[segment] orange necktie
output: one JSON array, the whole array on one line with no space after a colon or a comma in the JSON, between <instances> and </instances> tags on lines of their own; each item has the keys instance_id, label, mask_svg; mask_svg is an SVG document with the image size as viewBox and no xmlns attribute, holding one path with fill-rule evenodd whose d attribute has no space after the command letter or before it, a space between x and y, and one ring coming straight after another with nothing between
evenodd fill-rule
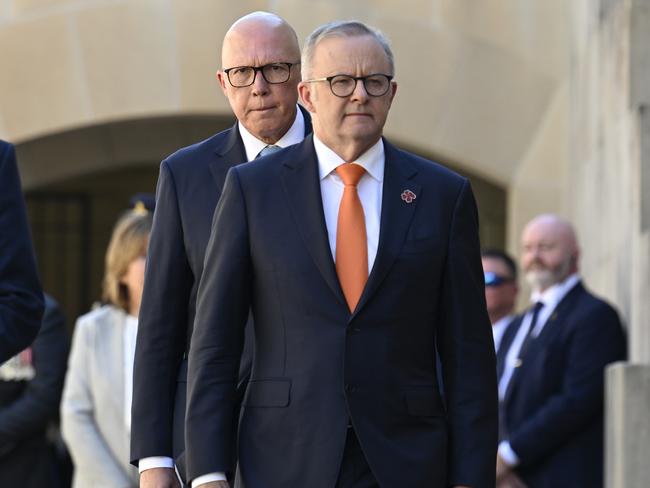
<instances>
[{"instance_id":1,"label":"orange necktie","mask_svg":"<svg viewBox=\"0 0 650 488\"><path fill-rule=\"evenodd\" d=\"M336 168L337 173L343 181L345 185L339 208L336 239L336 271L347 303L351 312L355 309L365 286L368 276L367 242L364 211L357 190L357 185L366 170L361 165L346 163Z\"/></svg>"}]
</instances>

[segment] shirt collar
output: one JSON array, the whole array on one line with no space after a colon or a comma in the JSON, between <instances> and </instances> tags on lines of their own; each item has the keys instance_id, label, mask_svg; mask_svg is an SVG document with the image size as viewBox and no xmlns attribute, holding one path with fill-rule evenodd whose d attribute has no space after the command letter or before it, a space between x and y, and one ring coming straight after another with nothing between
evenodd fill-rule
<instances>
[{"instance_id":1,"label":"shirt collar","mask_svg":"<svg viewBox=\"0 0 650 488\"><path fill-rule=\"evenodd\" d=\"M559 303L579 281L579 277L576 272L568 277L562 282L554 285L550 287L543 292L533 291L531 295L531 302L533 303L542 302L545 307L555 308Z\"/></svg>"},{"instance_id":2,"label":"shirt collar","mask_svg":"<svg viewBox=\"0 0 650 488\"><path fill-rule=\"evenodd\" d=\"M304 117L300 108L296 105L296 116L294 121L289 129L274 145L284 148L300 142L304 139L305 125ZM241 122L238 122L238 127L246 153L247 161L251 161L255 159L259 153L267 144L256 137L247 130Z\"/></svg>"},{"instance_id":3,"label":"shirt collar","mask_svg":"<svg viewBox=\"0 0 650 488\"><path fill-rule=\"evenodd\" d=\"M371 177L379 182L383 181L385 161L385 153L382 137L375 144L354 161L354 163L362 166ZM321 181L329 175L339 166L346 163L343 159L327 146L315 135L313 137L315 151L317 156L319 167L319 176Z\"/></svg>"},{"instance_id":4,"label":"shirt collar","mask_svg":"<svg viewBox=\"0 0 650 488\"><path fill-rule=\"evenodd\" d=\"M506 315L493 324L492 323L493 328L498 329L504 328L507 325L513 320L514 316L512 315Z\"/></svg>"}]
</instances>

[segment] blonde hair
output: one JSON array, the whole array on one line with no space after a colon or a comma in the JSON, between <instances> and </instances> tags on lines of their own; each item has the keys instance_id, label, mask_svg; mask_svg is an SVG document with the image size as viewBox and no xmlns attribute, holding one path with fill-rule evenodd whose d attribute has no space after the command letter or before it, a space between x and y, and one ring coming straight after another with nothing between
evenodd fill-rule
<instances>
[{"instance_id":1,"label":"blonde hair","mask_svg":"<svg viewBox=\"0 0 650 488\"><path fill-rule=\"evenodd\" d=\"M114 305L128 312L130 301L127 287L121 281L128 270L130 263L139 257L146 256L149 234L151 230L152 222L151 214L136 210L132 210L125 213L116 223L108 246L105 258L105 271L103 281L102 298L104 302Z\"/></svg>"}]
</instances>

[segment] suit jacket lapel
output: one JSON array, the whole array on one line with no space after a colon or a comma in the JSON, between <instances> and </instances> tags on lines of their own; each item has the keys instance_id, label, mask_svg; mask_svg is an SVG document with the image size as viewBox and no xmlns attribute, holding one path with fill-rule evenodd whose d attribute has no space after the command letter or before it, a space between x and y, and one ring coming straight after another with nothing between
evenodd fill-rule
<instances>
[{"instance_id":1,"label":"suit jacket lapel","mask_svg":"<svg viewBox=\"0 0 650 488\"><path fill-rule=\"evenodd\" d=\"M228 170L233 166L247 161L245 150L239 131L237 123L231 128L227 137L226 144L221 147L215 148L215 158L210 163L209 167L218 190L220 194Z\"/></svg>"},{"instance_id":2,"label":"suit jacket lapel","mask_svg":"<svg viewBox=\"0 0 650 488\"><path fill-rule=\"evenodd\" d=\"M413 179L417 172L411 163L393 146L384 139L385 153L385 162L379 242L376 258L363 293L351 319L361 310L376 291L399 254L404 242L417 206L418 197L408 203L400 197L405 190L409 190L417 196L421 196L421 186Z\"/></svg>"},{"instance_id":3,"label":"suit jacket lapel","mask_svg":"<svg viewBox=\"0 0 650 488\"><path fill-rule=\"evenodd\" d=\"M562 325L567 316L567 311L571 309L581 293L584 289L581 283L579 281L567 294L560 302L552 312L540 334L530 346L534 346L533 353L540 348L543 349L550 340L557 332L563 328Z\"/></svg>"},{"instance_id":4,"label":"suit jacket lapel","mask_svg":"<svg viewBox=\"0 0 650 488\"><path fill-rule=\"evenodd\" d=\"M552 337L560 330L565 319L567 310L571 308L574 302L584 290L580 281L567 294L556 307L551 314L538 337L536 337L528 347L526 357L529 358L527 362L531 362L530 358L537 354L545 348ZM509 383L504 402L508 402L518 387L519 379L522 374L522 370L525 366L523 360L521 365L514 370L512 377Z\"/></svg>"},{"instance_id":5,"label":"suit jacket lapel","mask_svg":"<svg viewBox=\"0 0 650 488\"><path fill-rule=\"evenodd\" d=\"M337 276L331 251L329 244L326 225L323 211L318 166L311 134L301 144L297 145L298 150L294 160L283 162L282 183L291 211L304 242L317 267L331 290L342 305L347 307Z\"/></svg>"}]
</instances>

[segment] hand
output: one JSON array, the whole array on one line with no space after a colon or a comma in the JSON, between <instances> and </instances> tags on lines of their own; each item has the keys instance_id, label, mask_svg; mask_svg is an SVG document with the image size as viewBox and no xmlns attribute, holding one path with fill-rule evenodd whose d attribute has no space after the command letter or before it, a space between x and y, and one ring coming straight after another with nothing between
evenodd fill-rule
<instances>
[{"instance_id":1,"label":"hand","mask_svg":"<svg viewBox=\"0 0 650 488\"><path fill-rule=\"evenodd\" d=\"M510 471L502 477L503 478L496 483L496 488L528 488L525 484L514 472Z\"/></svg>"},{"instance_id":2,"label":"hand","mask_svg":"<svg viewBox=\"0 0 650 488\"><path fill-rule=\"evenodd\" d=\"M154 468L143 471L140 475L140 488L180 488L180 484L177 477L174 469L170 468Z\"/></svg>"},{"instance_id":3,"label":"hand","mask_svg":"<svg viewBox=\"0 0 650 488\"><path fill-rule=\"evenodd\" d=\"M496 467L496 478L497 482L503 479L507 474L511 473L511 468L499 454L497 454Z\"/></svg>"}]
</instances>

